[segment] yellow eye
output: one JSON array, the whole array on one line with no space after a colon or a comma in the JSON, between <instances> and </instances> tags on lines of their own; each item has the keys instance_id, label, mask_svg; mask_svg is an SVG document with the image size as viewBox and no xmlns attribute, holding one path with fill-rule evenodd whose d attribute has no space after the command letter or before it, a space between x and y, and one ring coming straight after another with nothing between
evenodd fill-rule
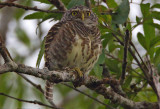
<instances>
[{"instance_id":1,"label":"yellow eye","mask_svg":"<svg viewBox=\"0 0 160 109\"><path fill-rule=\"evenodd\" d=\"M90 16L91 14L91 12L87 12L87 16Z\"/></svg>"},{"instance_id":2,"label":"yellow eye","mask_svg":"<svg viewBox=\"0 0 160 109\"><path fill-rule=\"evenodd\" d=\"M72 11L72 16L76 16L77 14L78 13L74 11L73 13Z\"/></svg>"}]
</instances>

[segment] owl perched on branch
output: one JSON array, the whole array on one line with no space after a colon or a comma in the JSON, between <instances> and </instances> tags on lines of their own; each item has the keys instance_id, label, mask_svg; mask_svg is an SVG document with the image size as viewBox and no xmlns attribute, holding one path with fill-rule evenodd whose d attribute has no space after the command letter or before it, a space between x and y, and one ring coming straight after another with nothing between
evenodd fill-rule
<instances>
[{"instance_id":1,"label":"owl perched on branch","mask_svg":"<svg viewBox=\"0 0 160 109\"><path fill-rule=\"evenodd\" d=\"M83 6L76 6L66 11L63 16L60 22L59 22L52 27L49 31L47 37L46 35L45 48L45 66L50 70L57 70L62 71L66 69L66 68L78 70L76 71L80 72L77 74L84 74L84 75L88 74L90 70L94 67L94 65L98 59L100 54L101 54L102 48L99 29L97 27L98 22L98 18L96 16L92 11L92 10L87 7ZM46 97L48 100L52 100L52 90L53 84L52 84L47 81L46 86Z\"/></svg>"}]
</instances>

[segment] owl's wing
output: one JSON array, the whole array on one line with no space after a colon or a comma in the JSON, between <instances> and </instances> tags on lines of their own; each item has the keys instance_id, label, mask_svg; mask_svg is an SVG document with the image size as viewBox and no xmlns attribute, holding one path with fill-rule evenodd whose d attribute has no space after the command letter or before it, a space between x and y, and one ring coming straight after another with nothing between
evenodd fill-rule
<instances>
[{"instance_id":1,"label":"owl's wing","mask_svg":"<svg viewBox=\"0 0 160 109\"><path fill-rule=\"evenodd\" d=\"M56 67L57 65L56 61L57 62L64 61L64 59L66 59L67 52L69 52L71 48L71 43L74 42L75 38L74 40L75 33L76 34L74 30L74 26L72 21L67 21L69 22L59 22L52 27L49 31L46 37L45 44L45 65L48 69L52 70L54 69L50 67L52 66ZM51 64L55 64L56 65L51 65Z\"/></svg>"},{"instance_id":2,"label":"owl's wing","mask_svg":"<svg viewBox=\"0 0 160 109\"><path fill-rule=\"evenodd\" d=\"M58 23L52 26L47 35L45 38L45 52L44 50L45 56L44 54L45 60L45 68L46 66L49 70L50 65L49 67L50 56L49 51L51 44L53 41L54 40L55 40L58 35L57 35L59 31L59 30L63 24L62 22L58 22Z\"/></svg>"}]
</instances>

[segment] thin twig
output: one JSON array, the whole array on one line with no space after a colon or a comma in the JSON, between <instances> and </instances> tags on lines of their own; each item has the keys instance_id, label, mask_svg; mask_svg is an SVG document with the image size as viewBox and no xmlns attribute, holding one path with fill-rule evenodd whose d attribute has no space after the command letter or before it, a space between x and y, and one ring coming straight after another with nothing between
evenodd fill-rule
<instances>
[{"instance_id":1,"label":"thin twig","mask_svg":"<svg viewBox=\"0 0 160 109\"><path fill-rule=\"evenodd\" d=\"M143 60L135 46L132 41L130 43L133 48L136 52L141 61L147 70L148 70L147 66Z\"/></svg>"},{"instance_id":2,"label":"thin twig","mask_svg":"<svg viewBox=\"0 0 160 109\"><path fill-rule=\"evenodd\" d=\"M43 95L44 93L44 91L41 87L41 85L38 85L34 83L25 76L23 74L19 74L18 72L18 76L19 75L28 82L41 92ZM53 101L48 102L54 107L57 107Z\"/></svg>"},{"instance_id":3,"label":"thin twig","mask_svg":"<svg viewBox=\"0 0 160 109\"><path fill-rule=\"evenodd\" d=\"M42 86L38 84L38 85L33 82L26 77L25 75L17 73L19 74L17 75L19 75L28 82L41 92L44 94L44 90L40 87Z\"/></svg>"},{"instance_id":4,"label":"thin twig","mask_svg":"<svg viewBox=\"0 0 160 109\"><path fill-rule=\"evenodd\" d=\"M66 11L67 9L61 0L47 0L58 8L57 9L61 10L62 11Z\"/></svg>"},{"instance_id":5,"label":"thin twig","mask_svg":"<svg viewBox=\"0 0 160 109\"><path fill-rule=\"evenodd\" d=\"M6 2L12 3L13 2L18 0L7 0ZM0 5L0 9L6 6L4 6L4 5Z\"/></svg>"},{"instance_id":6,"label":"thin twig","mask_svg":"<svg viewBox=\"0 0 160 109\"><path fill-rule=\"evenodd\" d=\"M35 5L35 7L24 6L19 4L6 2L0 2L0 5L11 7L14 7L26 10L30 10L43 12L50 13L64 13L64 11L52 10L48 10L38 9Z\"/></svg>"},{"instance_id":7,"label":"thin twig","mask_svg":"<svg viewBox=\"0 0 160 109\"><path fill-rule=\"evenodd\" d=\"M130 2L130 3L138 5L141 5L135 2Z\"/></svg>"},{"instance_id":8,"label":"thin twig","mask_svg":"<svg viewBox=\"0 0 160 109\"><path fill-rule=\"evenodd\" d=\"M123 61L122 68L122 72L120 80L120 82L122 85L125 79L126 70L127 64L127 59L128 51L129 37L129 31L127 28L126 33L126 34L124 38L124 48Z\"/></svg>"},{"instance_id":9,"label":"thin twig","mask_svg":"<svg viewBox=\"0 0 160 109\"><path fill-rule=\"evenodd\" d=\"M4 42L0 33L0 52L5 62L5 63L10 62L13 60L10 55L10 54L4 44Z\"/></svg>"},{"instance_id":10,"label":"thin twig","mask_svg":"<svg viewBox=\"0 0 160 109\"><path fill-rule=\"evenodd\" d=\"M35 100L34 101L26 100L21 99L13 97L3 93L0 93L0 95L4 96L17 100L17 101L29 103L38 104L42 106L43 106L54 109L61 109L56 107L55 107L45 104L42 103L42 102Z\"/></svg>"},{"instance_id":11,"label":"thin twig","mask_svg":"<svg viewBox=\"0 0 160 109\"><path fill-rule=\"evenodd\" d=\"M104 103L96 98L95 98L88 94L80 90L75 88L70 85L65 83L60 83L62 84L70 88L71 88L76 91L86 96L99 103L105 106L107 108L114 109L116 108L114 108L109 105Z\"/></svg>"},{"instance_id":12,"label":"thin twig","mask_svg":"<svg viewBox=\"0 0 160 109\"><path fill-rule=\"evenodd\" d=\"M148 55L146 55L145 61L147 65L146 65L148 69L149 67L149 72L152 76L153 70L152 65Z\"/></svg>"}]
</instances>

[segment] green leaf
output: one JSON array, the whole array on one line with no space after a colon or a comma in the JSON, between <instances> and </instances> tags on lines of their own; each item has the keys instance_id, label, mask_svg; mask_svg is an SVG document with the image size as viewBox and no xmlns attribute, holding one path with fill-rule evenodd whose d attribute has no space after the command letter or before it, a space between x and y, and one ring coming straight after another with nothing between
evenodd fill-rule
<instances>
[{"instance_id":1,"label":"green leaf","mask_svg":"<svg viewBox=\"0 0 160 109\"><path fill-rule=\"evenodd\" d=\"M16 19L17 20L18 20L25 14L26 10L16 9L14 13L16 13L14 15ZM31 0L21 0L23 1L19 1L19 4L26 6L30 6L31 4Z\"/></svg>"},{"instance_id":2,"label":"green leaf","mask_svg":"<svg viewBox=\"0 0 160 109\"><path fill-rule=\"evenodd\" d=\"M126 79L124 85L123 83L123 87L125 87L125 88L129 87L132 80L132 76L128 76L130 77L126 77L128 78Z\"/></svg>"},{"instance_id":3,"label":"green leaf","mask_svg":"<svg viewBox=\"0 0 160 109\"><path fill-rule=\"evenodd\" d=\"M113 40L110 40L108 43L108 48L109 52L113 52L116 48L120 48L121 45L116 45Z\"/></svg>"},{"instance_id":4,"label":"green leaf","mask_svg":"<svg viewBox=\"0 0 160 109\"><path fill-rule=\"evenodd\" d=\"M20 28L16 28L15 31L17 35L17 38L27 46L30 46L30 40L27 35L25 31L24 30Z\"/></svg>"},{"instance_id":5,"label":"green leaf","mask_svg":"<svg viewBox=\"0 0 160 109\"><path fill-rule=\"evenodd\" d=\"M105 34L100 37L105 40L102 41L103 48L104 47L106 47L109 41L114 39L113 38L113 37L111 33L107 33L109 34Z\"/></svg>"},{"instance_id":6,"label":"green leaf","mask_svg":"<svg viewBox=\"0 0 160 109\"><path fill-rule=\"evenodd\" d=\"M149 14L150 6L150 3L146 3L148 4L140 4L141 8L141 11L145 19Z\"/></svg>"},{"instance_id":7,"label":"green leaf","mask_svg":"<svg viewBox=\"0 0 160 109\"><path fill-rule=\"evenodd\" d=\"M151 9L156 8L160 8L160 4L154 4L151 8Z\"/></svg>"},{"instance_id":8,"label":"green leaf","mask_svg":"<svg viewBox=\"0 0 160 109\"><path fill-rule=\"evenodd\" d=\"M15 10L15 14L14 15L16 20L18 20L24 15L25 11L23 10Z\"/></svg>"},{"instance_id":9,"label":"green leaf","mask_svg":"<svg viewBox=\"0 0 160 109\"><path fill-rule=\"evenodd\" d=\"M115 0L106 0L107 6L110 8L116 8L117 6L117 2L116 4Z\"/></svg>"},{"instance_id":10,"label":"green leaf","mask_svg":"<svg viewBox=\"0 0 160 109\"><path fill-rule=\"evenodd\" d=\"M36 12L25 16L24 19L42 19L46 13L42 12Z\"/></svg>"},{"instance_id":11,"label":"green leaf","mask_svg":"<svg viewBox=\"0 0 160 109\"><path fill-rule=\"evenodd\" d=\"M96 64L93 69L93 70L95 74L95 77L96 75L99 79L100 78L102 77L102 73L103 69L100 65Z\"/></svg>"},{"instance_id":12,"label":"green leaf","mask_svg":"<svg viewBox=\"0 0 160 109\"><path fill-rule=\"evenodd\" d=\"M5 73L2 75L1 73L0 78L0 84L1 88L0 86L0 92L4 92L4 93L8 94L12 93L12 89L14 88L13 82L11 82L7 81L13 79L13 74L11 73ZM3 96L0 96L0 107L2 107L6 106L5 102L8 100L7 97Z\"/></svg>"},{"instance_id":13,"label":"green leaf","mask_svg":"<svg viewBox=\"0 0 160 109\"><path fill-rule=\"evenodd\" d=\"M117 54L119 59L123 59L123 58L124 54L123 56L124 52L124 47L122 46L121 45L117 51Z\"/></svg>"},{"instance_id":14,"label":"green leaf","mask_svg":"<svg viewBox=\"0 0 160 109\"><path fill-rule=\"evenodd\" d=\"M160 62L157 66L158 73L160 76Z\"/></svg>"},{"instance_id":15,"label":"green leaf","mask_svg":"<svg viewBox=\"0 0 160 109\"><path fill-rule=\"evenodd\" d=\"M61 0L64 4L66 7L67 7L71 0Z\"/></svg>"},{"instance_id":16,"label":"green leaf","mask_svg":"<svg viewBox=\"0 0 160 109\"><path fill-rule=\"evenodd\" d=\"M156 65L160 63L160 47L158 47L155 53L154 60L153 60L155 64Z\"/></svg>"},{"instance_id":17,"label":"green leaf","mask_svg":"<svg viewBox=\"0 0 160 109\"><path fill-rule=\"evenodd\" d=\"M24 17L24 19L28 19L26 20L31 19L42 19L41 23L49 19L60 20L62 16L62 13L48 13L40 12L36 12L31 14L30 14Z\"/></svg>"},{"instance_id":18,"label":"green leaf","mask_svg":"<svg viewBox=\"0 0 160 109\"><path fill-rule=\"evenodd\" d=\"M137 16L136 17L136 21L137 23L141 22L142 18L141 18Z\"/></svg>"},{"instance_id":19,"label":"green leaf","mask_svg":"<svg viewBox=\"0 0 160 109\"><path fill-rule=\"evenodd\" d=\"M47 4L52 4L47 0L33 0L36 1Z\"/></svg>"},{"instance_id":20,"label":"green leaf","mask_svg":"<svg viewBox=\"0 0 160 109\"><path fill-rule=\"evenodd\" d=\"M17 98L23 98L23 97L25 94L25 88L27 88L27 86L25 86L24 82L23 84L23 80L19 75L16 80L17 82L18 88L15 89ZM23 103L21 102L17 102L17 107L22 107ZM18 90L18 91L17 92L17 90Z\"/></svg>"},{"instance_id":21,"label":"green leaf","mask_svg":"<svg viewBox=\"0 0 160 109\"><path fill-rule=\"evenodd\" d=\"M148 51L150 49L150 43L151 43L150 41L154 38L155 38L155 28L153 26L150 26L150 24L145 23L143 24L144 36L145 36L146 47ZM153 22L153 18L151 22ZM149 21L150 22L150 21Z\"/></svg>"},{"instance_id":22,"label":"green leaf","mask_svg":"<svg viewBox=\"0 0 160 109\"><path fill-rule=\"evenodd\" d=\"M155 39L155 28L149 24L153 24L153 19L151 14L150 13L150 3L146 3L148 4L141 4L140 7L141 5L141 10L144 18L142 19L144 19L143 23L143 27L145 39L146 50L150 53L149 49L150 51L150 43L152 42L150 42L154 37Z\"/></svg>"},{"instance_id":23,"label":"green leaf","mask_svg":"<svg viewBox=\"0 0 160 109\"><path fill-rule=\"evenodd\" d=\"M150 47L154 47L160 40L160 36L159 36L155 37L155 38L151 40Z\"/></svg>"},{"instance_id":24,"label":"green leaf","mask_svg":"<svg viewBox=\"0 0 160 109\"><path fill-rule=\"evenodd\" d=\"M160 25L155 23L151 23L150 25L160 30Z\"/></svg>"},{"instance_id":25,"label":"green leaf","mask_svg":"<svg viewBox=\"0 0 160 109\"><path fill-rule=\"evenodd\" d=\"M44 15L44 16L42 20L44 21L48 19L53 19L54 17L54 20L60 20L62 16L62 13L52 13Z\"/></svg>"},{"instance_id":26,"label":"green leaf","mask_svg":"<svg viewBox=\"0 0 160 109\"><path fill-rule=\"evenodd\" d=\"M112 19L113 23L120 24L122 24L127 20L130 9L129 5L129 1L127 0L123 0L122 2L118 7L117 12L116 10L115 15L114 13Z\"/></svg>"},{"instance_id":27,"label":"green leaf","mask_svg":"<svg viewBox=\"0 0 160 109\"><path fill-rule=\"evenodd\" d=\"M45 37L42 42L41 45L41 46L38 56L36 64L37 67L39 68L40 63L44 53L45 45L45 41L46 37Z\"/></svg>"},{"instance_id":28,"label":"green leaf","mask_svg":"<svg viewBox=\"0 0 160 109\"><path fill-rule=\"evenodd\" d=\"M71 0L68 5L67 8L68 9L69 9L75 6L84 5L85 1L86 0Z\"/></svg>"},{"instance_id":29,"label":"green leaf","mask_svg":"<svg viewBox=\"0 0 160 109\"><path fill-rule=\"evenodd\" d=\"M101 76L102 78L102 72L103 68L99 65L102 64L105 62L105 55L104 50L103 50L101 55L100 55L98 60L93 69L96 76L100 78Z\"/></svg>"},{"instance_id":30,"label":"green leaf","mask_svg":"<svg viewBox=\"0 0 160 109\"><path fill-rule=\"evenodd\" d=\"M118 63L120 63L116 60L112 59L109 59L109 58L105 60L105 62L110 71L117 73L120 73L121 69L118 67Z\"/></svg>"},{"instance_id":31,"label":"green leaf","mask_svg":"<svg viewBox=\"0 0 160 109\"><path fill-rule=\"evenodd\" d=\"M142 33L139 32L137 35L138 40L142 47L146 49L147 51L146 41L145 43L145 38Z\"/></svg>"},{"instance_id":32,"label":"green leaf","mask_svg":"<svg viewBox=\"0 0 160 109\"><path fill-rule=\"evenodd\" d=\"M160 12L156 11L152 11L151 16L152 14L152 17L158 20L160 20Z\"/></svg>"}]
</instances>

